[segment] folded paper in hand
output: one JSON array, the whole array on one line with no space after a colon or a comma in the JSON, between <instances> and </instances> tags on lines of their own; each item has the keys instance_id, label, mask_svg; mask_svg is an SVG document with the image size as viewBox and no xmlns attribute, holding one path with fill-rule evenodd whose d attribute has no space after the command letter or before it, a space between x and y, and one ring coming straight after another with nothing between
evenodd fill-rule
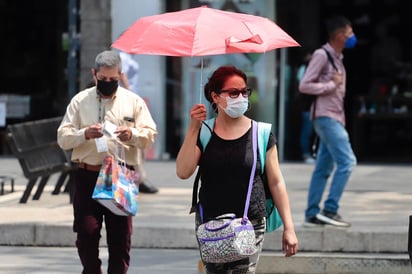
<instances>
[{"instance_id":1,"label":"folded paper in hand","mask_svg":"<svg viewBox=\"0 0 412 274\"><path fill-rule=\"evenodd\" d=\"M109 137L114 138L115 136L115 132L117 128L117 126L109 121L105 121L103 125L103 134L104 134Z\"/></svg>"}]
</instances>

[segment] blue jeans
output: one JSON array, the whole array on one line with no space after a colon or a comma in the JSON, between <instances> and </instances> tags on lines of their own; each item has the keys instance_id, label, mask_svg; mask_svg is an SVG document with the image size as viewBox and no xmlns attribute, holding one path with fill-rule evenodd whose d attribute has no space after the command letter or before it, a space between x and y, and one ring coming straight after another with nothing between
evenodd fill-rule
<instances>
[{"instance_id":1,"label":"blue jeans","mask_svg":"<svg viewBox=\"0 0 412 274\"><path fill-rule=\"evenodd\" d=\"M319 145L317 155L315 168L312 175L308 196L308 204L305 213L306 220L320 212L320 203L329 177L334 172L329 191L323 210L332 213L337 213L339 208L339 202L353 169L356 164L356 158L350 144L348 133L342 124L332 118L326 117L320 117L313 120L314 129L319 137Z\"/></svg>"},{"instance_id":2,"label":"blue jeans","mask_svg":"<svg viewBox=\"0 0 412 274\"><path fill-rule=\"evenodd\" d=\"M310 112L302 112L301 117L301 124L300 139L300 143L301 153L303 158L310 156L311 156L311 139L313 132L313 128L312 123L310 119Z\"/></svg>"}]
</instances>

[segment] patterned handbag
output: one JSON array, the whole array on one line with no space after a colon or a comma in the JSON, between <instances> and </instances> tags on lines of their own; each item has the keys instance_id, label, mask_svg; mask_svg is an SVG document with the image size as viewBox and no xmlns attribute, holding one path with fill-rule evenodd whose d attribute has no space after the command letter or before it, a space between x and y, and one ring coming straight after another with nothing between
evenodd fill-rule
<instances>
[{"instance_id":1,"label":"patterned handbag","mask_svg":"<svg viewBox=\"0 0 412 274\"><path fill-rule=\"evenodd\" d=\"M252 139L254 160L250 177L247 195L244 212L242 218L236 218L235 214L227 214L221 215L207 222L200 225L197 229L196 234L202 259L205 263L224 263L231 262L243 259L253 255L258 251L256 244L256 238L253 226L247 217L253 183L253 180L256 169L257 139L257 125L254 120L252 124L253 135Z\"/></svg>"},{"instance_id":2,"label":"patterned handbag","mask_svg":"<svg viewBox=\"0 0 412 274\"><path fill-rule=\"evenodd\" d=\"M136 171L127 168L124 162L124 149L122 146L122 153L120 158L118 152L118 145L116 145L116 156L107 155L104 159L96 183L93 193L92 198L100 203L116 215L126 216L131 215L133 216L137 214L137 210L138 204L137 200L139 191L135 182L138 178Z\"/></svg>"}]
</instances>

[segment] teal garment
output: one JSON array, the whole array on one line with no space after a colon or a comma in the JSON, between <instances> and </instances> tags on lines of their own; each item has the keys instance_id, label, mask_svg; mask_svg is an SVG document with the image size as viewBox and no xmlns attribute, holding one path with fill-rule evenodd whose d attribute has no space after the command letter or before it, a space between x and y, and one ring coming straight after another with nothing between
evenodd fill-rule
<instances>
[{"instance_id":1,"label":"teal garment","mask_svg":"<svg viewBox=\"0 0 412 274\"><path fill-rule=\"evenodd\" d=\"M261 172L265 178L264 170L266 155L267 144L271 131L271 124L262 122L258 122L258 143L259 153L259 157L261 164ZM279 213L272 198L272 197L266 199L266 211L267 215L266 226L266 232L271 232L275 230L280 227L283 223ZM211 137L211 130L213 129L215 120L214 118L204 121L207 126L203 123L200 133L200 141L202 145L204 151Z\"/></svg>"}]
</instances>

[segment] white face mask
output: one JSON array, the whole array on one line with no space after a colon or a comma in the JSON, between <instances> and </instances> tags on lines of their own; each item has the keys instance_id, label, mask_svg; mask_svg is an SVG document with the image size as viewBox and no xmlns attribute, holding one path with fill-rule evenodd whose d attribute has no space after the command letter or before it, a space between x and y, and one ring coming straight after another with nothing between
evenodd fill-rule
<instances>
[{"instance_id":1,"label":"white face mask","mask_svg":"<svg viewBox=\"0 0 412 274\"><path fill-rule=\"evenodd\" d=\"M226 114L232 118L238 118L242 116L247 110L248 106L248 98L244 98L240 93L239 96L235 98L226 97L227 106L224 109L223 107L219 105L225 112Z\"/></svg>"}]
</instances>

